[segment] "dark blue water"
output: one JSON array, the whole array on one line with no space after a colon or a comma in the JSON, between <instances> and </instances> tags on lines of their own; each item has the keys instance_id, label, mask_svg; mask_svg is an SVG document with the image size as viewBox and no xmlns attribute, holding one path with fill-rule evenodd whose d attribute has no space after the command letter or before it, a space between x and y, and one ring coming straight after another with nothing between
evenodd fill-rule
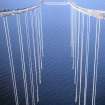
<instances>
[{"instance_id":1,"label":"dark blue water","mask_svg":"<svg viewBox=\"0 0 105 105\"><path fill-rule=\"evenodd\" d=\"M43 6L43 12L42 10L43 16L43 25L44 45L44 57L43 61L42 84L40 87L40 101L38 105L75 105L74 101L75 95L75 87L73 83L74 73L75 72L71 69L72 67L72 62L70 44L70 8L67 6ZM15 105L14 101L14 97L12 84L10 71L9 62L6 43L5 38L2 20L2 18L0 18L0 105ZM20 59L20 54L18 40L17 29L15 25L13 24L16 24L16 19L10 16L9 20L9 24L11 32L11 40L12 44L14 61L16 72L17 83L19 96L20 105L25 105L24 93L23 88L22 75ZM103 29L101 30L100 45L99 64L97 90L97 94L96 105L105 105L105 99L104 101L105 95L105 70L104 72L105 66L105 59L104 61L105 48L104 50L105 44L104 27L105 22L103 21L100 23L102 24L101 28ZM90 46L89 67L88 88L88 98L87 105L91 105L92 82L93 70L94 50L95 30L95 20L96 19L92 18L91 23L91 33ZM23 40L24 44L25 58L27 70L27 77L29 73L28 68L28 62L26 40L25 32L24 27L23 27L22 32L23 30ZM24 26L24 18L22 18L22 22ZM30 83L28 83L28 88L30 88Z\"/></svg>"}]
</instances>

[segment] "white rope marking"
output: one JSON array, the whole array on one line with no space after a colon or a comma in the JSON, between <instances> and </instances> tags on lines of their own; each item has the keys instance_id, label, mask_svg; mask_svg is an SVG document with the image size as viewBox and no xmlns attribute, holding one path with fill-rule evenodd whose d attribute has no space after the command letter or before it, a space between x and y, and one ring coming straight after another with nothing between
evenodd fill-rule
<instances>
[{"instance_id":1,"label":"white rope marking","mask_svg":"<svg viewBox=\"0 0 105 105\"><path fill-rule=\"evenodd\" d=\"M96 73L95 86L95 94L94 105L97 105L95 104L96 100L95 102L96 98L96 90L97 82L97 78L98 66L99 53L100 40L100 20L98 20L97 33L98 37L97 42L97 60L96 69Z\"/></svg>"},{"instance_id":2,"label":"white rope marking","mask_svg":"<svg viewBox=\"0 0 105 105\"><path fill-rule=\"evenodd\" d=\"M78 91L78 82L79 68L79 60L80 58L79 57L80 53L79 55L80 50L79 52L80 42L80 13L78 13L78 27L77 32L78 30L77 35L77 60L76 64L77 68L76 66L77 71L76 84L76 88L75 99L75 103L77 103Z\"/></svg>"},{"instance_id":3,"label":"white rope marking","mask_svg":"<svg viewBox=\"0 0 105 105\"><path fill-rule=\"evenodd\" d=\"M74 83L76 86L77 73L77 65L76 67L77 59L77 42L78 38L77 40L78 30L78 24L77 26L78 21L77 16L77 12L75 11L74 24L74 41L75 39L74 46L74 54L75 52L74 56L74 60L75 58L74 62L74 66L75 74L74 79Z\"/></svg>"},{"instance_id":4,"label":"white rope marking","mask_svg":"<svg viewBox=\"0 0 105 105\"><path fill-rule=\"evenodd\" d=\"M5 17L4 16L3 21L5 32L5 34L7 46L9 58L10 67L12 79L13 87L15 99L15 104L18 105L19 105L19 101L18 97L17 86L16 81L15 70L14 66L13 57L11 45L11 43L10 39L11 41L10 36L10 30L9 29L7 17Z\"/></svg>"},{"instance_id":5,"label":"white rope marking","mask_svg":"<svg viewBox=\"0 0 105 105\"><path fill-rule=\"evenodd\" d=\"M88 16L87 19L87 31L86 44L86 58L85 71L85 81L84 94L84 105L86 105L87 97L87 87L88 73L88 69L89 63L88 65L89 61L89 48L90 34L90 16Z\"/></svg>"},{"instance_id":6,"label":"white rope marking","mask_svg":"<svg viewBox=\"0 0 105 105\"><path fill-rule=\"evenodd\" d=\"M40 8L39 16L40 14L39 19L40 17L39 21L40 19L40 25L41 37L41 42L42 50L41 48L42 52L42 58L44 55L44 51L43 38L43 31L42 26L43 28L42 23L42 11L40 7L39 10Z\"/></svg>"},{"instance_id":7,"label":"white rope marking","mask_svg":"<svg viewBox=\"0 0 105 105\"><path fill-rule=\"evenodd\" d=\"M93 82L93 87L92 100L92 105L97 105L95 104L96 96L96 92L97 78L98 65L98 61L99 49L99 43L100 29L100 20L97 20L96 23L96 33L95 46L95 52L94 65L94 69Z\"/></svg>"},{"instance_id":8,"label":"white rope marking","mask_svg":"<svg viewBox=\"0 0 105 105\"><path fill-rule=\"evenodd\" d=\"M26 105L29 105L28 94L27 82L26 71L25 61L24 56L23 44L22 33L20 19L20 15L16 15L17 23L18 32L19 42L20 49L21 59L22 68L23 76L24 87L25 91L25 95Z\"/></svg>"},{"instance_id":9,"label":"white rope marking","mask_svg":"<svg viewBox=\"0 0 105 105\"><path fill-rule=\"evenodd\" d=\"M37 12L36 19L36 23L38 30L37 31L37 35L36 33L37 37L36 39L38 40L36 40L38 48L37 50L38 58L38 64L39 66L38 65L39 69L39 83L41 84L42 83L41 76L42 62L41 49L42 49L41 42L41 35L40 28L39 24L40 26L39 20L40 22L39 17L39 9Z\"/></svg>"},{"instance_id":10,"label":"white rope marking","mask_svg":"<svg viewBox=\"0 0 105 105\"><path fill-rule=\"evenodd\" d=\"M79 89L79 105L81 105L81 94L82 80L82 76L83 62L83 48L84 42L83 44L84 40L83 42L84 36L84 14L82 14L82 28L81 41L81 46L80 59L80 78L79 82L80 80Z\"/></svg>"},{"instance_id":11,"label":"white rope marking","mask_svg":"<svg viewBox=\"0 0 105 105\"><path fill-rule=\"evenodd\" d=\"M35 91L34 88L35 90L34 84L34 80L33 69L32 64L32 60L31 56L32 58L31 51L30 38L29 30L29 26L28 17L27 13L25 13L25 19L26 33L27 40L28 52L29 66L30 71L30 75L31 89L32 101L32 105L35 105Z\"/></svg>"},{"instance_id":12,"label":"white rope marking","mask_svg":"<svg viewBox=\"0 0 105 105\"><path fill-rule=\"evenodd\" d=\"M74 13L72 9L71 10L71 43L72 51L72 55L73 61L72 68L74 71L74 62L75 64L74 59L74 53L75 55L74 50L74 22L73 24L74 20Z\"/></svg>"},{"instance_id":13,"label":"white rope marking","mask_svg":"<svg viewBox=\"0 0 105 105\"><path fill-rule=\"evenodd\" d=\"M29 15L31 15L31 20L32 34L32 39L33 43L34 57L34 62L36 75L36 85L37 99L37 104L39 101L39 92L38 79L38 74L37 63L36 59L37 61L36 54L36 50L38 46L36 48L35 45L36 45L35 40L35 32L37 29L37 27L35 31L34 29L34 13L33 12Z\"/></svg>"}]
</instances>

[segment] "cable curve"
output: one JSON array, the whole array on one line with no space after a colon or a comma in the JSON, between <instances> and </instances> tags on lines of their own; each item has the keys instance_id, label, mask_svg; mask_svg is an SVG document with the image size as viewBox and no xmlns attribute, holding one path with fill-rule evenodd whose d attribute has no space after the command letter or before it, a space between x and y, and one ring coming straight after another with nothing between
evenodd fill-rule
<instances>
[{"instance_id":1,"label":"cable curve","mask_svg":"<svg viewBox=\"0 0 105 105\"><path fill-rule=\"evenodd\" d=\"M71 7L78 11L87 15L92 16L99 19L105 19L105 11L93 9L85 8L78 5L73 1L75 0L69 0L69 5L70 3Z\"/></svg>"},{"instance_id":2,"label":"cable curve","mask_svg":"<svg viewBox=\"0 0 105 105\"><path fill-rule=\"evenodd\" d=\"M99 19L105 19L105 11L93 9L85 8L78 5L73 1L75 0L70 0L66 3L68 4L73 8L78 11L87 15L92 16ZM2 11L0 11L0 16L2 17L3 16L7 16L19 14L29 11L33 11L35 9L40 7L42 3L43 5L43 2L46 3L46 0L41 0L40 3L39 3L34 6L25 8L12 10L7 10L9 9Z\"/></svg>"},{"instance_id":3,"label":"cable curve","mask_svg":"<svg viewBox=\"0 0 105 105\"><path fill-rule=\"evenodd\" d=\"M28 11L29 12L34 10L40 7L43 2L43 0L41 0L40 3L36 4L35 6L24 8L12 10L7 9L2 11L0 11L0 17L4 17L2 16L6 17L4 16L9 16L23 13Z\"/></svg>"}]
</instances>

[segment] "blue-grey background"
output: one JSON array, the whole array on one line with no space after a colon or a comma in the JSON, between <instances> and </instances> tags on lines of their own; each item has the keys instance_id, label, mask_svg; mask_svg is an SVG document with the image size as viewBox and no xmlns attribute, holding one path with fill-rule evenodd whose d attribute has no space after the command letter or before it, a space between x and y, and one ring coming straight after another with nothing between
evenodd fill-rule
<instances>
[{"instance_id":1,"label":"blue-grey background","mask_svg":"<svg viewBox=\"0 0 105 105\"><path fill-rule=\"evenodd\" d=\"M43 24L44 46L44 54L43 67L43 71L42 75L43 81L42 85L40 87L40 101L38 105L75 105L74 101L75 93L75 87L73 83L74 73L72 69L72 62L70 44L70 10L69 6L43 6L42 8ZM10 70L7 50L4 32L3 23L2 18L0 18L0 105L15 105L14 100L13 90L12 86ZM9 17L9 24L11 32L11 39L13 51L14 60L15 68L16 68L17 80L19 95L20 105L25 105L24 101L24 97L23 94L24 94L22 82L22 76L20 60L20 55L18 41L17 30L16 25L15 27L16 22L15 18ZM101 31L100 44L99 65L98 75L97 94L96 105L105 105L105 70L104 72L105 66L105 62L104 58L105 50L105 45L104 26L105 22L101 20ZM92 82L93 70L94 49L95 31L95 20L97 19L92 18L91 23L91 33L90 46L89 67L88 88L88 98L87 105L91 105ZM28 1L22 0L24 1L16 1L2 0L4 1L0 1L0 7L1 9L6 8L19 8L26 7L32 5L34 5L34 0ZM24 49L26 56L25 55L25 60L27 65L27 69L28 69L27 56L26 35L25 37L24 27L23 26L23 31ZM91 3L87 5L91 6ZM21 19L24 20L24 18Z\"/></svg>"}]
</instances>

